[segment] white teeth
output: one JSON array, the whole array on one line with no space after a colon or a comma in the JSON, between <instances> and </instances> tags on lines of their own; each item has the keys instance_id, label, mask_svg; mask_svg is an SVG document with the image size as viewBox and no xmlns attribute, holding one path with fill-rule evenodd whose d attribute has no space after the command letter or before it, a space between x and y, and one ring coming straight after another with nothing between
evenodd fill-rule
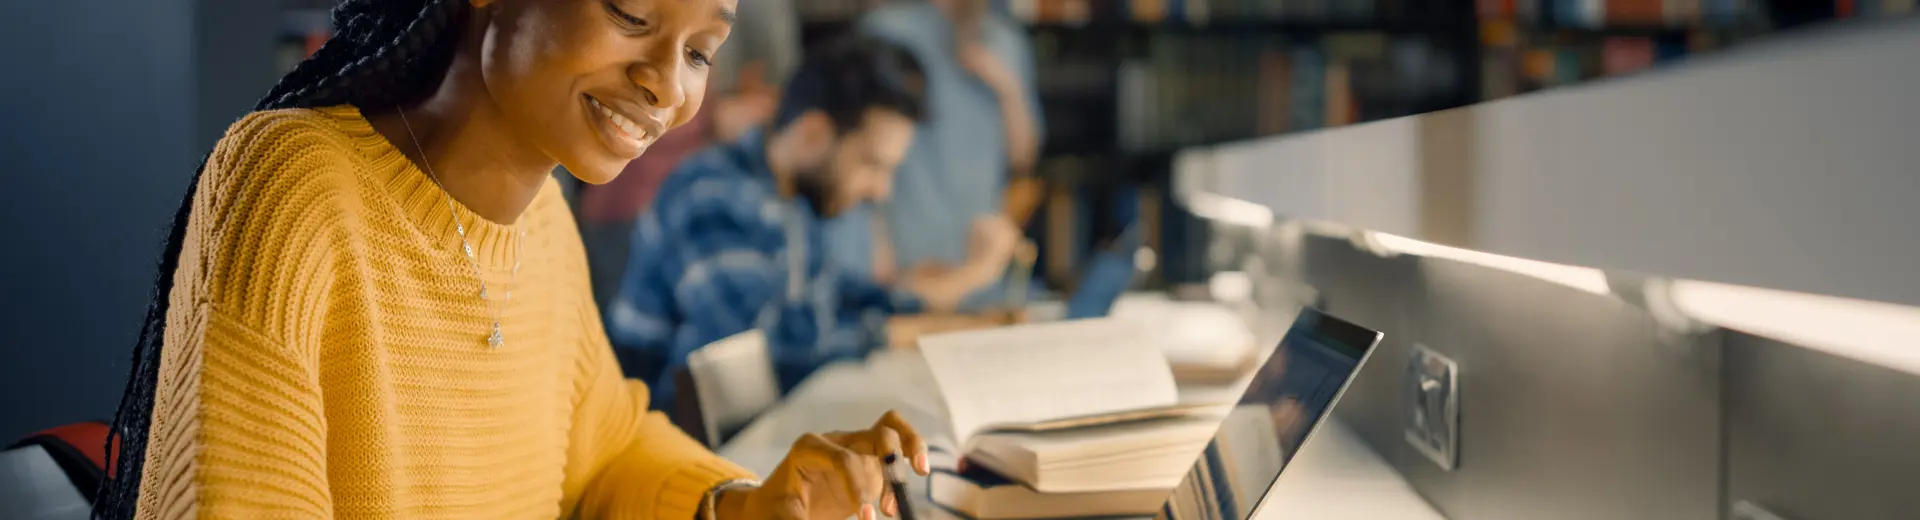
<instances>
[{"instance_id":1,"label":"white teeth","mask_svg":"<svg viewBox=\"0 0 1920 520\"><path fill-rule=\"evenodd\" d=\"M615 126L625 133L630 140L643 143L645 134L637 124L600 103L595 99L589 97L589 103L594 107Z\"/></svg>"}]
</instances>

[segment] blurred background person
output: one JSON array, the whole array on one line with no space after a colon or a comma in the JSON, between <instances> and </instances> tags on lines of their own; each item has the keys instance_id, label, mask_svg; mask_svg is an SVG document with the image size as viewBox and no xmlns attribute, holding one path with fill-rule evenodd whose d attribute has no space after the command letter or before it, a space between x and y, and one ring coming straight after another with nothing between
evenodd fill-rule
<instances>
[{"instance_id":1,"label":"blurred background person","mask_svg":"<svg viewBox=\"0 0 1920 520\"><path fill-rule=\"evenodd\" d=\"M1038 198L1008 204L1003 198L1010 179L1025 178L1032 173L1040 147L1042 131L1032 49L1023 26L992 10L989 0L930 0L896 3L874 11L859 22L860 31L903 46L921 61L927 69L929 111L935 115L919 127L910 152L899 168L894 199L887 205L855 208L830 224L829 240L833 259L853 273L862 273L881 283L897 283L910 276L929 276L961 268L970 258L968 247L978 219L1003 213L1024 217L1032 212ZM997 298L989 291L978 293L961 307L970 309Z\"/></svg>"},{"instance_id":2,"label":"blurred background person","mask_svg":"<svg viewBox=\"0 0 1920 520\"><path fill-rule=\"evenodd\" d=\"M750 0L750 7L738 10L735 28L727 43L718 50L709 69L708 100L694 120L660 138L645 155L629 164L620 176L608 184L582 187L579 197L580 224L588 252L596 302L604 306L616 290L624 268L636 218L652 203L663 181L682 161L710 144L732 142L749 129L767 123L773 116L780 86L797 66L802 51L799 22L790 0Z\"/></svg>"},{"instance_id":3,"label":"blurred background person","mask_svg":"<svg viewBox=\"0 0 1920 520\"><path fill-rule=\"evenodd\" d=\"M763 330L783 392L827 362L860 357L883 343L886 320L895 313L953 309L966 294L998 279L1018 239L1018 230L1002 221L987 221L975 235L971 257L956 268L933 275L909 278L892 291L863 276L850 276L826 258L823 220L889 196L894 175L926 113L923 69L909 52L882 41L850 36L810 55L787 86L777 115L766 131L750 130L737 141L703 151L677 169L663 185L659 200L639 220L629 264L618 293L606 312L607 326L629 376L652 382L654 409L668 409L674 398L673 376L693 351L728 336L754 329Z\"/></svg>"}]
</instances>

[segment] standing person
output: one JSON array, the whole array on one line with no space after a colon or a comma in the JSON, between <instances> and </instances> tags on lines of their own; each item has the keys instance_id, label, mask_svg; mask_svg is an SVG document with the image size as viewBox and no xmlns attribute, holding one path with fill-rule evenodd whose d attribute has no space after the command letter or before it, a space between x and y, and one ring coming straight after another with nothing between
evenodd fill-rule
<instances>
[{"instance_id":1,"label":"standing person","mask_svg":"<svg viewBox=\"0 0 1920 520\"><path fill-rule=\"evenodd\" d=\"M890 5L867 15L860 23L862 31L906 47L926 66L930 110L937 116L920 127L908 158L901 164L893 203L874 212L863 207L836 221L831 234L836 260L853 271L867 273L878 281L891 281L902 273L945 270L964 261L973 221L986 216L1029 214L1033 201L1021 200L1009 204L1003 197L1010 185L1027 182L1035 165L1043 131L1036 88L1032 51L1022 27L990 9L990 0L928 0Z\"/></svg>"},{"instance_id":2,"label":"standing person","mask_svg":"<svg viewBox=\"0 0 1920 520\"><path fill-rule=\"evenodd\" d=\"M925 449L913 429L891 413L867 431L805 436L762 486L646 409L647 387L622 377L590 297L581 240L551 173L558 163L586 182L605 183L670 129L688 122L702 104L710 58L731 32L734 0L347 0L333 11L338 36L279 82L250 114L233 125L199 172L174 220L107 453L117 453L95 513L104 518L618 518L651 519L873 518L898 503L882 489L881 458L901 451L925 474Z\"/></svg>"},{"instance_id":3,"label":"standing person","mask_svg":"<svg viewBox=\"0 0 1920 520\"><path fill-rule=\"evenodd\" d=\"M660 201L641 218L621 291L608 308L608 329L629 373L654 383L654 408L663 410L673 401L673 376L693 351L720 339L752 329L765 330L777 375L784 391L827 362L860 357L885 341L883 326L892 314L924 309L953 310L965 295L998 279L1018 240L1018 229L983 221L968 259L950 271L907 278L891 292L862 276L848 276L825 257L823 220L889 195L895 170L913 139L916 121L924 123L922 67L903 49L883 42L854 38L837 41L809 56L787 87L773 123L764 131L750 131L737 142L707 150L684 164L663 185Z\"/></svg>"},{"instance_id":4,"label":"standing person","mask_svg":"<svg viewBox=\"0 0 1920 520\"><path fill-rule=\"evenodd\" d=\"M739 12L732 35L714 57L709 73L708 102L692 121L660 138L643 157L631 162L619 177L604 185L585 188L579 197L582 233L587 246L596 301L604 306L617 289L631 244L634 222L653 202L664 179L686 158L713 143L733 142L749 128L765 124L773 117L779 87L798 65L801 44L798 19L790 0L755 0Z\"/></svg>"}]
</instances>

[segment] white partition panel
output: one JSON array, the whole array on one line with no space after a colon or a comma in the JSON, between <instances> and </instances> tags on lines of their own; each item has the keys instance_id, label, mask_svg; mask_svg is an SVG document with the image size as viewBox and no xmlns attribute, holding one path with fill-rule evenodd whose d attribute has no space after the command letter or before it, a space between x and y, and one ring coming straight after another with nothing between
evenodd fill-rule
<instances>
[{"instance_id":1,"label":"white partition panel","mask_svg":"<svg viewBox=\"0 0 1920 520\"><path fill-rule=\"evenodd\" d=\"M1635 76L1558 89L1441 113L1191 151L1179 161L1183 183L1202 191L1261 204L1280 216L1331 221L1489 252L1567 264L1920 305L1920 108L1920 18L1807 30Z\"/></svg>"}]
</instances>

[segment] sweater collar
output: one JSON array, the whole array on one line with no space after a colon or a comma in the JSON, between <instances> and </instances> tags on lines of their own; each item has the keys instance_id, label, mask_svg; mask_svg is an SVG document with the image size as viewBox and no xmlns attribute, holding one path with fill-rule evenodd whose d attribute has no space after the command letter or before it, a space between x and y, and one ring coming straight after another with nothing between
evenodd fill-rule
<instances>
[{"instance_id":1,"label":"sweater collar","mask_svg":"<svg viewBox=\"0 0 1920 520\"><path fill-rule=\"evenodd\" d=\"M464 225L467 241L472 245L475 258L483 266L502 269L511 268L516 260L517 230L535 228L543 206L550 203L546 191L554 189L550 181L515 226L499 224L480 216L450 196L391 142L374 129L358 108L344 105L315 109L334 120L340 129L353 140L353 149L370 162L369 172L385 187L385 192L428 242L429 247L460 256L463 245L458 230Z\"/></svg>"}]
</instances>

